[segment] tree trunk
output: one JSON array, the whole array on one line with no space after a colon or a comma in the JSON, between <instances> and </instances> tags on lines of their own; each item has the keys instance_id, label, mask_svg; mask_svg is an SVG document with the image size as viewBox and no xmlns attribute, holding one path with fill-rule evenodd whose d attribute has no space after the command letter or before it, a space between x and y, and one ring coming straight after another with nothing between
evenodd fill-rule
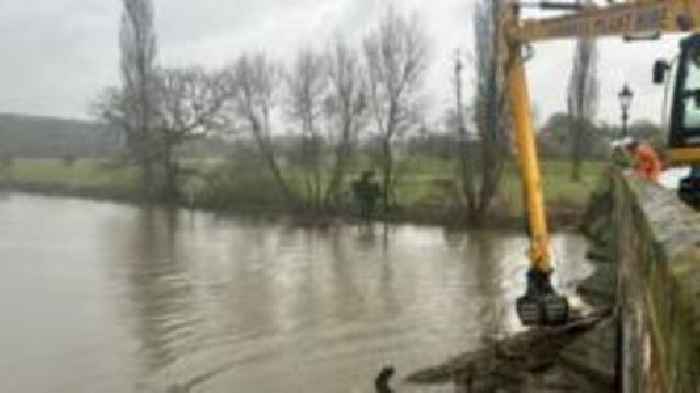
<instances>
[{"instance_id":1,"label":"tree trunk","mask_svg":"<svg viewBox=\"0 0 700 393\"><path fill-rule=\"evenodd\" d=\"M465 199L468 219L472 222L477 210L477 206L476 193L474 187L474 178L475 174L473 158L469 149L469 142L463 116L462 91L462 74L463 66L458 56L455 62L455 73L454 77L456 106L457 136L459 140L459 149L458 153L460 161L461 172L462 192Z\"/></svg>"},{"instance_id":2,"label":"tree trunk","mask_svg":"<svg viewBox=\"0 0 700 393\"><path fill-rule=\"evenodd\" d=\"M143 133L133 142L136 144L135 149L138 161L142 169L141 178L142 198L146 201L152 201L155 199L154 186L155 176L154 165L154 161L149 150L149 144L147 135Z\"/></svg>"},{"instance_id":3,"label":"tree trunk","mask_svg":"<svg viewBox=\"0 0 700 393\"><path fill-rule=\"evenodd\" d=\"M497 194L498 190L498 186L502 175L503 167L502 163L497 163L493 162L490 170L484 170L482 181L482 186L480 191L479 204L476 216L477 220L481 220L486 214L490 208L494 198Z\"/></svg>"},{"instance_id":4,"label":"tree trunk","mask_svg":"<svg viewBox=\"0 0 700 393\"><path fill-rule=\"evenodd\" d=\"M346 169L348 150L344 143L336 148L336 161L326 191L325 200L324 204L328 207L337 207L339 200L340 188L344 181Z\"/></svg>"},{"instance_id":5,"label":"tree trunk","mask_svg":"<svg viewBox=\"0 0 700 393\"><path fill-rule=\"evenodd\" d=\"M384 160L383 165L383 191L382 195L383 199L384 211L388 212L393 203L392 197L393 193L392 175L393 175L393 154L391 146L391 141L387 138L385 138L382 143Z\"/></svg>"},{"instance_id":6,"label":"tree trunk","mask_svg":"<svg viewBox=\"0 0 700 393\"><path fill-rule=\"evenodd\" d=\"M172 155L173 151L173 146L169 143L165 141L164 146L163 162L165 174L164 200L171 202L177 199L178 195L177 184L177 163L173 159Z\"/></svg>"},{"instance_id":7,"label":"tree trunk","mask_svg":"<svg viewBox=\"0 0 700 393\"><path fill-rule=\"evenodd\" d=\"M465 127L461 126L460 129L460 157L462 188L463 194L466 200L467 213L471 221L477 210L477 205L476 194L474 188L474 175L473 158L470 151Z\"/></svg>"},{"instance_id":8,"label":"tree trunk","mask_svg":"<svg viewBox=\"0 0 700 393\"><path fill-rule=\"evenodd\" d=\"M320 137L315 135L313 137L313 142L314 154L313 158L315 187L314 194L314 209L318 211L321 209L322 182L321 165L321 149L322 149Z\"/></svg>"},{"instance_id":9,"label":"tree trunk","mask_svg":"<svg viewBox=\"0 0 700 393\"><path fill-rule=\"evenodd\" d=\"M577 182L581 181L581 170L583 151L583 121L580 119L576 119L573 128L572 148L571 175L571 181Z\"/></svg>"},{"instance_id":10,"label":"tree trunk","mask_svg":"<svg viewBox=\"0 0 700 393\"><path fill-rule=\"evenodd\" d=\"M479 205L477 211L476 217L479 221L484 218L490 208L494 198L497 194L504 167L505 157L505 153L501 146L500 140L495 133L491 133L486 139L482 141L482 168L481 186L479 194ZM498 121L494 119L493 123Z\"/></svg>"},{"instance_id":11,"label":"tree trunk","mask_svg":"<svg viewBox=\"0 0 700 393\"><path fill-rule=\"evenodd\" d=\"M272 151L271 152L268 146L265 150L267 151L264 153L265 159L269 168L270 169L277 184L283 194L291 207L297 207L297 201L290 189L279 167Z\"/></svg>"},{"instance_id":12,"label":"tree trunk","mask_svg":"<svg viewBox=\"0 0 700 393\"><path fill-rule=\"evenodd\" d=\"M304 199L303 203L306 208L313 208L314 192L314 187L312 179L313 167L312 163L310 162L312 155L312 143L308 134L305 131L302 135L302 148L301 165L303 173L302 172L305 190Z\"/></svg>"},{"instance_id":13,"label":"tree trunk","mask_svg":"<svg viewBox=\"0 0 700 393\"><path fill-rule=\"evenodd\" d=\"M351 150L350 145L350 135L352 126L346 117L346 120L343 125L342 140L336 148L336 160L332 174L327 187L324 204L328 207L332 204L337 207L339 200L340 189L344 181L346 171L347 163L349 160Z\"/></svg>"},{"instance_id":14,"label":"tree trunk","mask_svg":"<svg viewBox=\"0 0 700 393\"><path fill-rule=\"evenodd\" d=\"M143 198L147 201L151 201L154 199L153 190L154 173L152 161L146 157L142 157L141 161L142 171L142 188Z\"/></svg>"},{"instance_id":15,"label":"tree trunk","mask_svg":"<svg viewBox=\"0 0 700 393\"><path fill-rule=\"evenodd\" d=\"M251 119L250 121L259 149L268 168L271 172L277 184L277 185L287 201L290 207L297 207L298 202L288 185L275 158L275 157L269 142L263 137L260 123L256 119Z\"/></svg>"}]
</instances>

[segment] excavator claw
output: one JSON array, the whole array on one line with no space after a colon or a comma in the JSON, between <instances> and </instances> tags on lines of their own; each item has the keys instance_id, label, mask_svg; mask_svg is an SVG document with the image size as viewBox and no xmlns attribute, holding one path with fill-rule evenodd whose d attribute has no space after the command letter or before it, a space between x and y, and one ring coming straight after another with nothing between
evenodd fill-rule
<instances>
[{"instance_id":1,"label":"excavator claw","mask_svg":"<svg viewBox=\"0 0 700 393\"><path fill-rule=\"evenodd\" d=\"M521 323L526 326L559 325L564 324L568 321L569 307L567 298L556 293L551 285L550 278L550 274L541 272L535 269L531 269L527 274L527 287L526 294L516 300L516 310Z\"/></svg>"},{"instance_id":2,"label":"excavator claw","mask_svg":"<svg viewBox=\"0 0 700 393\"><path fill-rule=\"evenodd\" d=\"M526 326L535 326L542 325L544 321L544 309L541 302L535 297L522 296L517 299L516 304L516 310L521 323Z\"/></svg>"}]
</instances>

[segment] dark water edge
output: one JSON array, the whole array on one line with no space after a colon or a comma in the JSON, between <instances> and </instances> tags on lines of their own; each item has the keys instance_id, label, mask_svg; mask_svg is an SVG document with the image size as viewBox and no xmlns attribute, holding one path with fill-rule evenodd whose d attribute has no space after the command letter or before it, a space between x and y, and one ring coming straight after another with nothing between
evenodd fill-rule
<instances>
[{"instance_id":1,"label":"dark water edge","mask_svg":"<svg viewBox=\"0 0 700 393\"><path fill-rule=\"evenodd\" d=\"M63 184L45 184L13 181L0 182L0 192L17 192L47 196L59 196L133 204L193 209L197 211L252 216L268 220L279 220L302 226L329 226L335 224L362 222L360 218L352 211L340 210L321 212L311 212L277 206L249 205L237 207L215 208L200 204L192 206L182 201L161 202L157 201L144 201L142 197L132 192L116 188L86 187ZM439 206L435 208L425 207L400 207L387 214L378 214L374 221L392 224L408 224L438 226L456 229L488 229L522 231L526 230L525 217L502 213L495 208L479 223L468 222L464 208ZM567 206L548 204L548 222L552 231L576 231L584 214L583 209L578 209Z\"/></svg>"}]
</instances>

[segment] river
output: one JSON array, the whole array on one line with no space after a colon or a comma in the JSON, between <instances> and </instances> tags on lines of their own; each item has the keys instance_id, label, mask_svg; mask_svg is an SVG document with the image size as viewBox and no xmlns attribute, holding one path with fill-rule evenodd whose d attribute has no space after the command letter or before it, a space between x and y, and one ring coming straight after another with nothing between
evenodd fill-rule
<instances>
[{"instance_id":1,"label":"river","mask_svg":"<svg viewBox=\"0 0 700 393\"><path fill-rule=\"evenodd\" d=\"M519 233L453 232L436 227L351 225L309 230L273 222L183 210L171 210L66 198L4 193L0 203L0 391L24 393L221 392L279 393L301 392L338 393L373 392L372 380L383 364L393 364L401 375L475 347L486 337L520 328L513 310L513 300L523 292L527 239ZM586 241L578 234L556 234L552 243L558 263L555 282L564 292L572 293L576 282L592 271L584 259ZM399 392L416 391L401 386Z\"/></svg>"}]
</instances>

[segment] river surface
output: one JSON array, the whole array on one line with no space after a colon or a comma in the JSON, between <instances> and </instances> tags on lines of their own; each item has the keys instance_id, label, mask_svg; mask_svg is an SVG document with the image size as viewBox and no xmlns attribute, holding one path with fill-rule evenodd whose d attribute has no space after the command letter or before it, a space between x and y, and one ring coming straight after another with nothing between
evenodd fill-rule
<instances>
[{"instance_id":1,"label":"river surface","mask_svg":"<svg viewBox=\"0 0 700 393\"><path fill-rule=\"evenodd\" d=\"M0 197L0 392L36 393L211 392L290 393L302 392L337 393L373 392L372 380L383 364L393 364L401 375L476 347L486 337L520 328L513 310L513 300L523 292L527 239L518 233L476 232L450 232L436 227L351 225L311 230L276 223L204 213L21 194L5 194ZM559 263L555 282L565 292L572 293L576 282L592 271L584 261L586 241L575 233L554 235L553 246ZM401 385L398 392L419 391Z\"/></svg>"}]
</instances>

